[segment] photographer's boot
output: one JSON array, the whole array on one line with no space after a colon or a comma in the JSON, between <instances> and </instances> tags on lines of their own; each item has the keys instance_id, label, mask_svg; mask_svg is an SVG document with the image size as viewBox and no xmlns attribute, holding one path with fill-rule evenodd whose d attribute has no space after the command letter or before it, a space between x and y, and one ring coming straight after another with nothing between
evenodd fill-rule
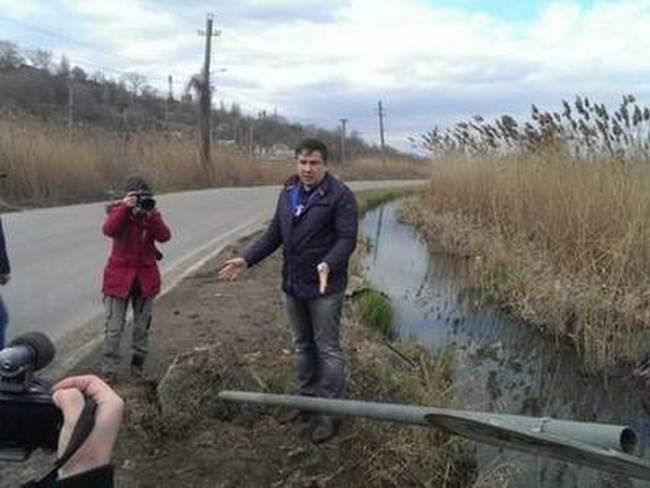
<instances>
[{"instance_id":1,"label":"photographer's boot","mask_svg":"<svg viewBox=\"0 0 650 488\"><path fill-rule=\"evenodd\" d=\"M144 360L139 357L135 356L132 358L131 369L131 375L133 378L140 379L144 377L144 373L143 364Z\"/></svg>"}]
</instances>

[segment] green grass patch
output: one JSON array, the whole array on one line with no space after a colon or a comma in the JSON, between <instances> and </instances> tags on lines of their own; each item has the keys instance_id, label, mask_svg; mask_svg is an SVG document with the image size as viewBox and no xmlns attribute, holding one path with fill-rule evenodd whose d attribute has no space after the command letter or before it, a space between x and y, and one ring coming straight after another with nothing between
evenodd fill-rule
<instances>
[{"instance_id":1,"label":"green grass patch","mask_svg":"<svg viewBox=\"0 0 650 488\"><path fill-rule=\"evenodd\" d=\"M291 391L292 383L292 377L286 371L282 371L275 374L266 379L266 386L265 391L269 393L280 394L286 394Z\"/></svg>"},{"instance_id":2,"label":"green grass patch","mask_svg":"<svg viewBox=\"0 0 650 488\"><path fill-rule=\"evenodd\" d=\"M392 340L394 336L394 315L391 302L389 298L377 291L373 290L369 290L363 294L359 300L358 307L361 321L364 325L379 331L384 336Z\"/></svg>"},{"instance_id":3,"label":"green grass patch","mask_svg":"<svg viewBox=\"0 0 650 488\"><path fill-rule=\"evenodd\" d=\"M374 242L371 236L367 235L364 235L360 238L362 239L360 243L364 248L366 253L371 253L373 249L374 245Z\"/></svg>"},{"instance_id":4,"label":"green grass patch","mask_svg":"<svg viewBox=\"0 0 650 488\"><path fill-rule=\"evenodd\" d=\"M417 193L421 193L425 191L427 186L419 185L406 187L359 191L355 193L360 213L363 214L389 201L408 196Z\"/></svg>"},{"instance_id":5,"label":"green grass patch","mask_svg":"<svg viewBox=\"0 0 650 488\"><path fill-rule=\"evenodd\" d=\"M487 289L490 294L498 298L504 290L512 285L516 277L515 273L512 267L504 263L496 263L490 270L487 275Z\"/></svg>"}]
</instances>

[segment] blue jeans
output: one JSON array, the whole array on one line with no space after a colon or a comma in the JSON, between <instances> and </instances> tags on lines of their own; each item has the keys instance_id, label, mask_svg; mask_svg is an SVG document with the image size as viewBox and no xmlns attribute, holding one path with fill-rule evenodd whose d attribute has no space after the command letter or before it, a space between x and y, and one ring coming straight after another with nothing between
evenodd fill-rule
<instances>
[{"instance_id":1,"label":"blue jeans","mask_svg":"<svg viewBox=\"0 0 650 488\"><path fill-rule=\"evenodd\" d=\"M292 334L296 357L296 372L298 393L302 395L339 398L343 396L345 385L344 358L340 343L340 321L344 296L344 292L340 292L312 299L301 299L285 294L286 309Z\"/></svg>"},{"instance_id":2,"label":"blue jeans","mask_svg":"<svg viewBox=\"0 0 650 488\"><path fill-rule=\"evenodd\" d=\"M5 344L6 335L6 331L7 325L9 321L9 315L7 309L0 295L0 349L4 348Z\"/></svg>"}]
</instances>

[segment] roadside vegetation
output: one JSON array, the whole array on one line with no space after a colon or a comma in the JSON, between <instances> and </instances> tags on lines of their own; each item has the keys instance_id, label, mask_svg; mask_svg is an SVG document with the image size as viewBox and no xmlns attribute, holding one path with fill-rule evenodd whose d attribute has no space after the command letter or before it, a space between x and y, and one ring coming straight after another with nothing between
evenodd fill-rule
<instances>
[{"instance_id":1,"label":"roadside vegetation","mask_svg":"<svg viewBox=\"0 0 650 488\"><path fill-rule=\"evenodd\" d=\"M650 319L650 142L650 108L639 105L630 94L613 113L603 105L578 97L571 103L563 101L563 112L543 112L533 105L530 121L519 122L507 115L491 123L478 116L445 131L434 129L418 141L432 153L433 168L428 193L407 204L402 216L425 232L431 241L473 260L486 288L527 321L559 337L570 339L590 367L601 368L617 364L638 364L650 353L648 338Z\"/></svg>"},{"instance_id":2,"label":"roadside vegetation","mask_svg":"<svg viewBox=\"0 0 650 488\"><path fill-rule=\"evenodd\" d=\"M389 201L415 194L424 192L428 189L426 184L405 187L384 189L366 190L355 193L360 214L362 215L371 210ZM360 239L364 239L361 235Z\"/></svg>"},{"instance_id":3,"label":"roadside vegetation","mask_svg":"<svg viewBox=\"0 0 650 488\"><path fill-rule=\"evenodd\" d=\"M120 190L128 176L138 173L147 177L158 191L166 192L205 188L203 169L200 165L196 139L192 134L172 136L164 131L150 131L131 134L127 140L120 134L96 128L80 129L71 134L62 126L26 117L9 119L0 117L0 171L8 174L1 193L3 199L8 203L27 206L43 206L97 200L111 197L111 191ZM279 161L249 156L234 148L213 148L212 161L217 186L247 186L265 184L281 184L295 169L295 164L289 159ZM430 175L428 163L397 158L388 160L384 167L379 159L360 159L345 164L330 162L330 170L345 179L381 179L426 178Z\"/></svg>"},{"instance_id":4,"label":"roadside vegetation","mask_svg":"<svg viewBox=\"0 0 650 488\"><path fill-rule=\"evenodd\" d=\"M352 297L346 308L344 326L348 332L344 337L349 359L352 397L367 400L396 402L401 404L453 407L455 403L449 371L451 356L447 354L433 356L418 344L393 342L396 333L391 300L375 289L365 280L362 262L371 243L361 237L351 263L351 286L348 292ZM431 487L456 486L460 487L471 486L476 477L476 469L470 445L462 439L434 429L363 420L354 422L365 439L361 465L367 468L367 486L416 486ZM386 191L366 191L358 193L360 208L367 211L368 205L413 193L413 189L398 194ZM354 283L362 284L355 291Z\"/></svg>"},{"instance_id":5,"label":"roadside vegetation","mask_svg":"<svg viewBox=\"0 0 650 488\"><path fill-rule=\"evenodd\" d=\"M376 330L391 341L394 337L394 322L393 311L390 299L386 296L378 291L374 290L367 290L360 298L358 302L358 307L359 319L363 324Z\"/></svg>"},{"instance_id":6,"label":"roadside vegetation","mask_svg":"<svg viewBox=\"0 0 650 488\"><path fill-rule=\"evenodd\" d=\"M50 51L39 49L27 49L9 41L0 40L0 172L9 174L0 190L0 207L13 208L54 205L105 199L131 175L137 173L149 179L159 192L206 188L206 171L213 177L211 186L237 186L281 183L293 170L292 149L305 137L315 137L325 142L329 148L332 171L346 179L424 178L430 175L428 160L385 147L385 165L380 147L365 142L354 129L346 135L344 156L340 130L295 123L279 114L261 110L256 114L244 113L236 103L228 105L216 100L211 112L211 168L202 167L199 151L197 77L177 81L176 89L163 94L149 83L147 77L135 72L124 73L115 79L101 72L91 73L71 64L65 56L55 62Z\"/></svg>"}]
</instances>

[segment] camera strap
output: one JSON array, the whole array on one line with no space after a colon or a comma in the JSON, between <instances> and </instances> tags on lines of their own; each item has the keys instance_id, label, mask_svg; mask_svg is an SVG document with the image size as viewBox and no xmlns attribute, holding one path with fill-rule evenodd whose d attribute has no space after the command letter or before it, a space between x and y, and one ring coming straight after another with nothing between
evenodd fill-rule
<instances>
[{"instance_id":1,"label":"camera strap","mask_svg":"<svg viewBox=\"0 0 650 488\"><path fill-rule=\"evenodd\" d=\"M55 462L53 466L44 474L22 485L23 487L34 488L55 486L58 476L58 471L77 451L86 440L94 428L95 422L95 416L97 405L95 401L90 399L86 399L84 407L77 422L64 452Z\"/></svg>"}]
</instances>

